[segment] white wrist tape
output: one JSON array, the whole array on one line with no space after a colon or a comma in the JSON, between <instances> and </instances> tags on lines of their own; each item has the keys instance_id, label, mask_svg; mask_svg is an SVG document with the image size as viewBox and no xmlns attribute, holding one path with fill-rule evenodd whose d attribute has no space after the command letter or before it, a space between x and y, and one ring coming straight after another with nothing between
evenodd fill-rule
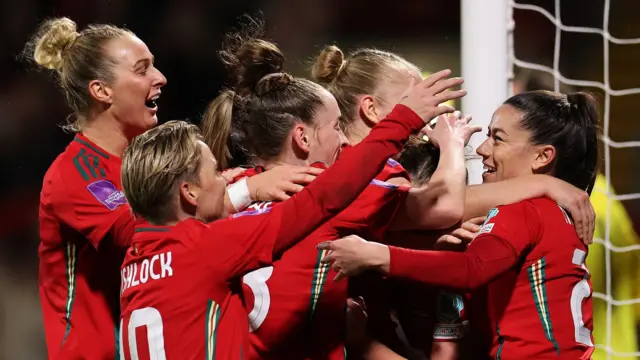
<instances>
[{"instance_id":1,"label":"white wrist tape","mask_svg":"<svg viewBox=\"0 0 640 360\"><path fill-rule=\"evenodd\" d=\"M227 191L231 202L233 206L236 210L238 212L242 211L248 207L253 201L251 198L249 189L247 183L247 177L246 177L231 185L227 187Z\"/></svg>"}]
</instances>

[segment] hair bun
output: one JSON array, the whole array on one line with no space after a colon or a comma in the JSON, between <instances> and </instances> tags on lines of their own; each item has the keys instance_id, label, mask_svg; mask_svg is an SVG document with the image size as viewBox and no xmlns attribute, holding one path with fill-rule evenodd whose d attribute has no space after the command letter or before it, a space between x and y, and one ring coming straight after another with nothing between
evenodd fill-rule
<instances>
[{"instance_id":1,"label":"hair bun","mask_svg":"<svg viewBox=\"0 0 640 360\"><path fill-rule=\"evenodd\" d=\"M234 82L233 86L238 93L244 95L253 90L261 79L267 75L282 72L284 68L285 57L277 46L273 43L262 39L265 33L264 22L248 18L241 32L228 34L222 49L219 54L222 60L230 71Z\"/></svg>"},{"instance_id":2,"label":"hair bun","mask_svg":"<svg viewBox=\"0 0 640 360\"><path fill-rule=\"evenodd\" d=\"M271 92L278 91L283 89L293 81L293 77L291 75L284 73L276 73L272 74L269 74L260 79L256 85L254 89L257 96L263 96Z\"/></svg>"},{"instance_id":3,"label":"hair bun","mask_svg":"<svg viewBox=\"0 0 640 360\"><path fill-rule=\"evenodd\" d=\"M312 78L318 82L328 84L335 80L338 76L345 63L344 53L335 45L328 45L330 46L325 46L315 61L311 71Z\"/></svg>"},{"instance_id":4,"label":"hair bun","mask_svg":"<svg viewBox=\"0 0 640 360\"><path fill-rule=\"evenodd\" d=\"M63 63L63 52L69 46L78 38L79 34L77 31L76 23L68 18L64 17L47 21L39 29L34 39L35 45L33 56L36 63L45 68L58 71L61 70Z\"/></svg>"}]
</instances>

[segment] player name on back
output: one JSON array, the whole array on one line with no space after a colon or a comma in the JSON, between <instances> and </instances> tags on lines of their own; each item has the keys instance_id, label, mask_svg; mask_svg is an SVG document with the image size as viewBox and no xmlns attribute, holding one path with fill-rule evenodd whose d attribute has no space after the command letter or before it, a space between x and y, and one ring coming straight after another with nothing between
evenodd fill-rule
<instances>
[{"instance_id":1,"label":"player name on back","mask_svg":"<svg viewBox=\"0 0 640 360\"><path fill-rule=\"evenodd\" d=\"M126 289L147 283L149 281L157 280L173 276L173 270L171 266L172 256L172 252L167 252L154 255L150 258L146 258L141 261L133 263L125 267L121 271L121 293L125 291Z\"/></svg>"}]
</instances>

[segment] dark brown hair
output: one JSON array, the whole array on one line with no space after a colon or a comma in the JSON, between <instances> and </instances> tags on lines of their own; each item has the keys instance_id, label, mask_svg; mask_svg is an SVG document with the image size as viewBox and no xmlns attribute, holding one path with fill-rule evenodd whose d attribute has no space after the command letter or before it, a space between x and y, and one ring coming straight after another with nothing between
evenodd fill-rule
<instances>
[{"instance_id":1,"label":"dark brown hair","mask_svg":"<svg viewBox=\"0 0 640 360\"><path fill-rule=\"evenodd\" d=\"M440 154L440 150L432 143L416 137L411 137L398 157L398 161L409 174L413 186L421 186L429 182L439 163Z\"/></svg>"},{"instance_id":2,"label":"dark brown hair","mask_svg":"<svg viewBox=\"0 0 640 360\"><path fill-rule=\"evenodd\" d=\"M279 155L287 138L296 122L312 124L318 107L324 105L321 95L322 87L312 82L283 72L285 57L274 43L264 40L264 22L249 19L243 26L241 31L228 34L220 55L231 76L230 86L211 102L203 117L201 124L205 141L211 148L222 169L248 164L256 157L267 161Z\"/></svg>"},{"instance_id":3,"label":"dark brown hair","mask_svg":"<svg viewBox=\"0 0 640 360\"><path fill-rule=\"evenodd\" d=\"M538 145L546 144L554 146L556 154L550 170L554 176L590 193L594 185L598 169L598 156L599 114L597 108L597 101L591 94L582 92L566 94L540 90L521 93L506 100L504 104L513 107L522 113L521 124L530 134L531 142Z\"/></svg>"}]
</instances>

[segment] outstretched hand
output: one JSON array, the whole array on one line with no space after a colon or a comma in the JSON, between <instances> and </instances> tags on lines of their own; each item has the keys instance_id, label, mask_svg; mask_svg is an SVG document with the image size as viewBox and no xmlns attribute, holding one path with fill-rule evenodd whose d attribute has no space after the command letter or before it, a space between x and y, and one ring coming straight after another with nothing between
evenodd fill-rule
<instances>
[{"instance_id":1,"label":"outstretched hand","mask_svg":"<svg viewBox=\"0 0 640 360\"><path fill-rule=\"evenodd\" d=\"M588 193L566 182L556 178L550 177L545 178L550 183L546 186L547 192L547 196L557 202L559 206L565 209L571 214L577 234L583 242L587 245L592 243L595 230L596 213L591 203Z\"/></svg>"},{"instance_id":2,"label":"outstretched hand","mask_svg":"<svg viewBox=\"0 0 640 360\"><path fill-rule=\"evenodd\" d=\"M440 250L449 249L452 247L459 248L459 246L469 244L476 236L485 220L485 216L473 218L461 224L461 226L439 237L436 241L435 248Z\"/></svg>"},{"instance_id":3,"label":"outstretched hand","mask_svg":"<svg viewBox=\"0 0 640 360\"><path fill-rule=\"evenodd\" d=\"M429 125L425 126L421 131L422 134L426 135L435 146L440 148L448 146L450 144L459 144L466 145L473 134L481 131L483 127L475 125L470 125L469 123L472 119L472 117L468 115L463 115L458 111L456 111L452 114L440 115L437 119L434 127L433 128Z\"/></svg>"},{"instance_id":4,"label":"outstretched hand","mask_svg":"<svg viewBox=\"0 0 640 360\"><path fill-rule=\"evenodd\" d=\"M299 192L317 176L322 173L323 169L307 166L302 166L280 165L269 170L248 178L247 181L247 186L253 201L283 201L289 199L291 195Z\"/></svg>"},{"instance_id":5,"label":"outstretched hand","mask_svg":"<svg viewBox=\"0 0 640 360\"><path fill-rule=\"evenodd\" d=\"M328 250L328 254L321 260L322 263L331 264L333 269L337 274L333 280L339 281L346 277L357 275L368 269L377 269L388 273L390 258L388 246L381 244L367 241L355 235L350 235L334 241L323 242L317 245L317 250Z\"/></svg>"},{"instance_id":6,"label":"outstretched hand","mask_svg":"<svg viewBox=\"0 0 640 360\"><path fill-rule=\"evenodd\" d=\"M456 109L447 105L439 105L451 100L462 98L466 95L466 90L451 90L451 88L457 87L463 83L463 79L458 77L454 78L448 78L452 70L442 70L433 74L414 86L414 81L412 78L410 88L404 93L399 103L406 106L411 109L427 123L437 116L447 113L451 113Z\"/></svg>"}]
</instances>

